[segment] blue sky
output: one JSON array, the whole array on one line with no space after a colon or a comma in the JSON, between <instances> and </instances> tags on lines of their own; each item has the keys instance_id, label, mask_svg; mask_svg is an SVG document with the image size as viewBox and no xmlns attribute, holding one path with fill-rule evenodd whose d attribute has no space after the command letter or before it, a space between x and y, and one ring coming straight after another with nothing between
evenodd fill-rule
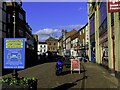
<instances>
[{"instance_id":1,"label":"blue sky","mask_svg":"<svg viewBox=\"0 0 120 90\"><path fill-rule=\"evenodd\" d=\"M58 38L61 34L61 30L63 29L67 29L65 30L69 31L73 29L74 29L78 30L87 23L88 17L87 19L88 14L87 9L87 2L23 2L23 8L26 12L26 19L29 24L30 25L32 29L32 33L38 34L40 42L41 41L43 41L49 37L49 35Z\"/></svg>"}]
</instances>

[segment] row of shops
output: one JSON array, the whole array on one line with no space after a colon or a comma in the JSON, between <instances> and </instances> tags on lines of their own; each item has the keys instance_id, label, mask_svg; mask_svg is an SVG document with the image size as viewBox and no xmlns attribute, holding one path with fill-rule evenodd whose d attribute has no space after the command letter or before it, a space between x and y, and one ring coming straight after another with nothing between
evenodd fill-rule
<instances>
[{"instance_id":1,"label":"row of shops","mask_svg":"<svg viewBox=\"0 0 120 90\"><path fill-rule=\"evenodd\" d=\"M112 12L108 11L109 7L107 6L109 6L108 2L97 2L97 1L88 4L89 10L88 25L90 32L90 40L89 47L90 51L89 52L90 60L93 62L95 62L102 65L103 66L108 69L108 72L109 70L111 74L112 72L116 77L120 78L120 57L119 53L120 51L118 45L119 45L119 41L120 23L120 12Z\"/></svg>"}]
</instances>

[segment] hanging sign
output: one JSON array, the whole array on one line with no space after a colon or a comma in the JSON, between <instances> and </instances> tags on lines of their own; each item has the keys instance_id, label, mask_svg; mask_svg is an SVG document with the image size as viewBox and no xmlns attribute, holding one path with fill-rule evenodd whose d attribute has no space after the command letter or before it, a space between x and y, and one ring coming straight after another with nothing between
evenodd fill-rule
<instances>
[{"instance_id":1,"label":"hanging sign","mask_svg":"<svg viewBox=\"0 0 120 90\"><path fill-rule=\"evenodd\" d=\"M108 0L108 12L120 12L120 0Z\"/></svg>"}]
</instances>

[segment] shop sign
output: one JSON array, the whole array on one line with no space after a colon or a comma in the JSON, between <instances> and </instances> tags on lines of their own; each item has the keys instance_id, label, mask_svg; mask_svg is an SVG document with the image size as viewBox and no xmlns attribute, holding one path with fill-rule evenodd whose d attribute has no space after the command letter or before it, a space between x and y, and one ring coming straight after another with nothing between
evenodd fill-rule
<instances>
[{"instance_id":1,"label":"shop sign","mask_svg":"<svg viewBox=\"0 0 120 90\"><path fill-rule=\"evenodd\" d=\"M108 0L108 12L120 12L120 0Z\"/></svg>"}]
</instances>

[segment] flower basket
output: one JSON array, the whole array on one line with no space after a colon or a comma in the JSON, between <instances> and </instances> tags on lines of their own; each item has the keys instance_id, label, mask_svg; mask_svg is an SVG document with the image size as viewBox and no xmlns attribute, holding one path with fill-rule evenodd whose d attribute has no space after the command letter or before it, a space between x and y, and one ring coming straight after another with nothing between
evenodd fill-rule
<instances>
[{"instance_id":1,"label":"flower basket","mask_svg":"<svg viewBox=\"0 0 120 90\"><path fill-rule=\"evenodd\" d=\"M37 79L33 77L34 78L28 78L22 77L16 78L8 77L4 77L0 80L2 84L2 89L5 90L37 90Z\"/></svg>"}]
</instances>

